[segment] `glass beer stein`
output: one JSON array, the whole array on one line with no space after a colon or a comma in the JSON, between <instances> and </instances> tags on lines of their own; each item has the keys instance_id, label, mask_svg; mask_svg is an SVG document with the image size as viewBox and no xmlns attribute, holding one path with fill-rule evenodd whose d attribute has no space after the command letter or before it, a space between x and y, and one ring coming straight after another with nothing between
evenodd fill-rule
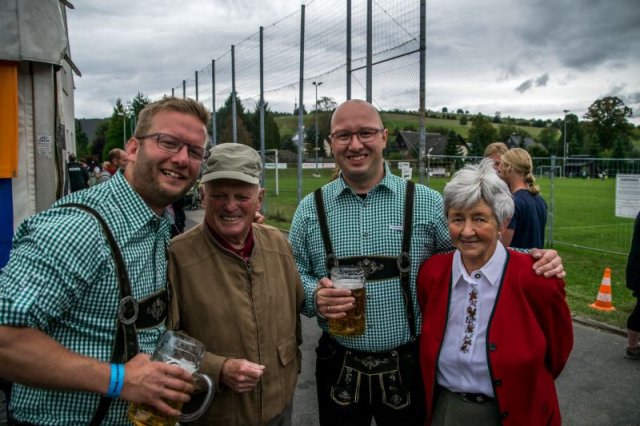
<instances>
[{"instance_id":1,"label":"glass beer stein","mask_svg":"<svg viewBox=\"0 0 640 426\"><path fill-rule=\"evenodd\" d=\"M351 336L364 334L365 328L365 301L366 297L365 292L365 274L363 268L356 266L339 266L331 269L331 278L334 288L341 288L350 289L353 297L355 297L355 307L346 312L347 316L340 319L328 319L329 330L331 334L343 336Z\"/></svg>"},{"instance_id":2,"label":"glass beer stein","mask_svg":"<svg viewBox=\"0 0 640 426\"><path fill-rule=\"evenodd\" d=\"M202 404L195 412L182 415L178 417L169 417L159 412L154 408L140 404L131 403L128 410L128 419L136 426L174 426L178 421L185 422L196 420L207 410L213 398L214 385L211 379L206 375L197 373L205 351L204 345L199 341L180 332L167 330L160 336L151 360L176 365L194 374L194 379L203 383L207 386L206 395ZM182 410L182 403L168 402L174 409Z\"/></svg>"}]
</instances>

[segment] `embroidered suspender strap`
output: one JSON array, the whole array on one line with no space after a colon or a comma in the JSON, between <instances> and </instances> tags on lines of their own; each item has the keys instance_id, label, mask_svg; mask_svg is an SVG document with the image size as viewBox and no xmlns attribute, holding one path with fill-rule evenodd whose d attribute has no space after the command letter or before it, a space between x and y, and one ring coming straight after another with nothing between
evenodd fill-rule
<instances>
[{"instance_id":1,"label":"embroidered suspender strap","mask_svg":"<svg viewBox=\"0 0 640 426\"><path fill-rule=\"evenodd\" d=\"M398 259L398 268L400 271L400 280L404 299L411 337L411 341L416 341L416 336L415 317L410 287L410 279L411 263L410 252L412 232L413 210L414 202L415 186L414 182L408 180L406 185L405 204L403 227L403 232L402 251Z\"/></svg>"},{"instance_id":2,"label":"embroidered suspender strap","mask_svg":"<svg viewBox=\"0 0 640 426\"><path fill-rule=\"evenodd\" d=\"M338 266L339 262L333 251L331 240L329 235L329 231L327 222L322 193L322 188L318 188L314 193L316 209L326 254L326 262L325 264L328 276L330 275L330 271L332 267Z\"/></svg>"},{"instance_id":3,"label":"embroidered suspender strap","mask_svg":"<svg viewBox=\"0 0 640 426\"><path fill-rule=\"evenodd\" d=\"M410 287L410 279L411 263L410 252L412 232L413 212L415 188L415 183L409 180L406 182L405 207L403 225L403 238L401 252L396 261L397 269L400 273L400 277L401 289L405 305L408 324L412 341L416 340L415 314L414 312ZM328 272L333 267L338 265L339 261L333 251L332 243L330 238L322 194L322 189L318 188L314 193L316 209L326 254L326 267ZM350 258L349 264L353 264L368 263L367 258L358 257ZM379 262L383 259L374 258ZM367 279L371 273L367 272Z\"/></svg>"},{"instance_id":4,"label":"embroidered suspender strap","mask_svg":"<svg viewBox=\"0 0 640 426\"><path fill-rule=\"evenodd\" d=\"M100 214L92 208L83 204L69 203L58 207L74 207L82 210L94 216L100 224L103 232L109 243L116 268L120 294L120 302L118 310L117 329L110 362L117 363L124 363L136 355L139 351L135 322L138 316L138 303L132 296L130 283L123 258L116 241L107 224ZM100 425L108 411L112 398L103 396L90 423L91 426Z\"/></svg>"}]
</instances>

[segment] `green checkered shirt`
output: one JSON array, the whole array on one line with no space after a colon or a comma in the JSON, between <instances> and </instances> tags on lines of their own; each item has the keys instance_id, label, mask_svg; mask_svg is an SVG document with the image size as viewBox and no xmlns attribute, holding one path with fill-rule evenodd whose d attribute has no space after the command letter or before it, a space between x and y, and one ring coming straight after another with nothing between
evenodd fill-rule
<instances>
[{"instance_id":1,"label":"green checkered shirt","mask_svg":"<svg viewBox=\"0 0 640 426\"><path fill-rule=\"evenodd\" d=\"M367 195L364 199L355 194L341 177L323 187L323 196L330 235L335 254L338 258L356 256L398 256L401 251L406 182L401 178L393 175L385 164L385 177ZM363 336L335 337L340 344L351 349L369 352L387 351L409 342L410 334L399 277L367 284L366 317L366 330ZM422 185L416 185L411 246L411 266L410 283L416 320L416 329L419 333L421 317L416 297L416 278L420 264L435 253L445 252L453 249L444 215L441 197L438 193ZM316 315L313 293L320 278L328 275L325 265L326 256L313 195L309 194L302 200L295 213L289 235L298 269L301 274L306 296L303 313L308 316ZM323 330L328 331L327 322L318 316L318 322Z\"/></svg>"},{"instance_id":2,"label":"green checkered shirt","mask_svg":"<svg viewBox=\"0 0 640 426\"><path fill-rule=\"evenodd\" d=\"M10 261L0 273L0 325L37 327L72 351L106 361L110 359L115 334L119 291L110 248L97 220L90 214L75 208L52 208L28 218L21 224L14 237ZM103 216L117 241L125 261L134 297L139 300L166 287L166 248L170 233L169 221L156 215L143 201L119 172L108 181L83 191L75 192L54 204L81 203L93 207ZM73 425L88 424L98 404L101 395L91 393L57 391L14 385L10 409L15 420L41 425ZM114 400L103 425L127 425L125 401ZM138 331L139 345L142 352L151 353L163 327Z\"/></svg>"}]
</instances>

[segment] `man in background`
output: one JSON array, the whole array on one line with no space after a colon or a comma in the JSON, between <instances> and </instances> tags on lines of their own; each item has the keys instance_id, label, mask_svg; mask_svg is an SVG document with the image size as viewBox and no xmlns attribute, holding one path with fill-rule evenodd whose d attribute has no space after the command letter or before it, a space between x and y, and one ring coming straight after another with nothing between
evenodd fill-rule
<instances>
[{"instance_id":1,"label":"man in background","mask_svg":"<svg viewBox=\"0 0 640 426\"><path fill-rule=\"evenodd\" d=\"M128 162L128 158L127 154L124 150L117 148L113 148L109 153L108 157L108 161L117 169L124 169Z\"/></svg>"},{"instance_id":2,"label":"man in background","mask_svg":"<svg viewBox=\"0 0 640 426\"><path fill-rule=\"evenodd\" d=\"M76 161L76 157L72 152L68 157L67 169L69 180L69 184L70 192L74 192L83 189L88 188L89 176L85 166L80 163Z\"/></svg>"},{"instance_id":3,"label":"man in background","mask_svg":"<svg viewBox=\"0 0 640 426\"><path fill-rule=\"evenodd\" d=\"M501 160L502 155L508 151L509 149L505 143L501 142L494 142L486 146L484 153L484 158L490 158L493 162L494 166L494 170L498 171L500 170Z\"/></svg>"}]
</instances>

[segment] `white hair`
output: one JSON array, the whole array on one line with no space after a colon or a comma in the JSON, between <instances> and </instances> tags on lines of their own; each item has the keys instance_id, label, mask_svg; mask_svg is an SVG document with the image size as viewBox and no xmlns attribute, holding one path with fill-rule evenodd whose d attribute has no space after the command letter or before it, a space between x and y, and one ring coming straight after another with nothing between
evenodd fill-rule
<instances>
[{"instance_id":1,"label":"white hair","mask_svg":"<svg viewBox=\"0 0 640 426\"><path fill-rule=\"evenodd\" d=\"M493 161L487 158L476 165L467 165L462 169L455 173L451 181L447 183L443 191L445 216L452 207L459 210L471 208L482 200L488 204L497 220L499 225L507 224L514 211L514 204L512 195L506 183L498 176L493 167Z\"/></svg>"}]
</instances>

